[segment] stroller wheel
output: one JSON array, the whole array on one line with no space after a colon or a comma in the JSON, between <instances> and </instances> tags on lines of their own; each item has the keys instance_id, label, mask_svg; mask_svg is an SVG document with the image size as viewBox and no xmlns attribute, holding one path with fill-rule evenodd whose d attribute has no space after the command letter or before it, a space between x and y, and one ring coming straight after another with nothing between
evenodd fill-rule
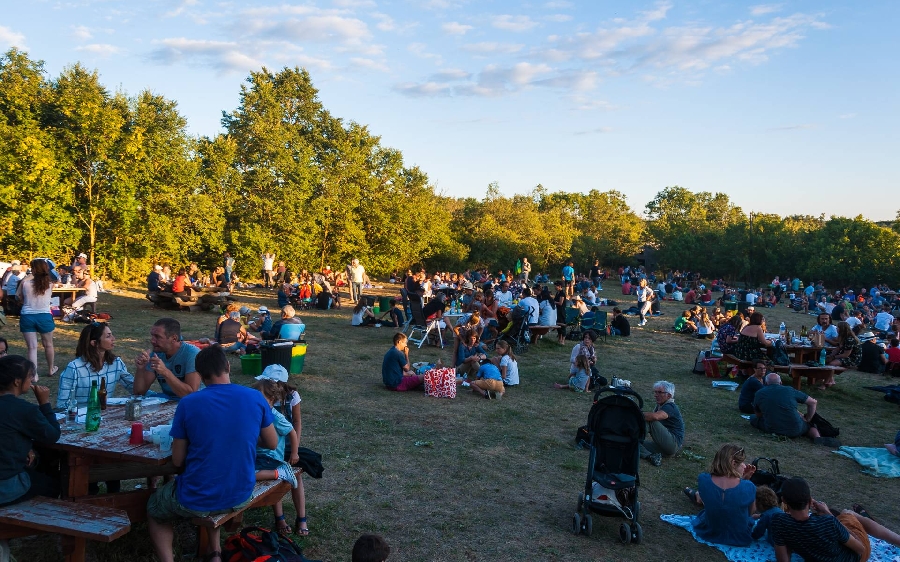
<instances>
[{"instance_id":1,"label":"stroller wheel","mask_svg":"<svg viewBox=\"0 0 900 562\"><path fill-rule=\"evenodd\" d=\"M576 512L580 513L582 510L584 503L584 494L580 493L578 496L576 511Z\"/></svg>"},{"instance_id":2,"label":"stroller wheel","mask_svg":"<svg viewBox=\"0 0 900 562\"><path fill-rule=\"evenodd\" d=\"M518 354L523 354L527 352L528 348L528 344L524 342L520 342L516 344L514 352Z\"/></svg>"},{"instance_id":3,"label":"stroller wheel","mask_svg":"<svg viewBox=\"0 0 900 562\"><path fill-rule=\"evenodd\" d=\"M573 518L572 529L572 533L577 535L581 533L581 517L579 513L576 513Z\"/></svg>"},{"instance_id":4,"label":"stroller wheel","mask_svg":"<svg viewBox=\"0 0 900 562\"><path fill-rule=\"evenodd\" d=\"M619 537L621 542L625 544L629 544L632 539L632 535L631 530L627 523L623 522L620 526L619 531Z\"/></svg>"},{"instance_id":5,"label":"stroller wheel","mask_svg":"<svg viewBox=\"0 0 900 562\"><path fill-rule=\"evenodd\" d=\"M592 516L588 514L583 517L583 526L585 535L591 536L592 532Z\"/></svg>"},{"instance_id":6,"label":"stroller wheel","mask_svg":"<svg viewBox=\"0 0 900 562\"><path fill-rule=\"evenodd\" d=\"M641 525L635 522L632 527L632 542L637 545L641 543L643 538L643 534Z\"/></svg>"}]
</instances>

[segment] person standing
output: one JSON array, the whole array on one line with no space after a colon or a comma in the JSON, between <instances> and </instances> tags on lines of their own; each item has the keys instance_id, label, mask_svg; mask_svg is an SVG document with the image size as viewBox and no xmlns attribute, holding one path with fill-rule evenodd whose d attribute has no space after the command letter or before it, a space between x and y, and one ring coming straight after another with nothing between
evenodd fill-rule
<instances>
[{"instance_id":1,"label":"person standing","mask_svg":"<svg viewBox=\"0 0 900 562\"><path fill-rule=\"evenodd\" d=\"M348 279L351 291L351 298L353 302L357 302L360 298L362 294L362 290L365 277L365 268L360 264L358 259L354 258L348 268Z\"/></svg>"},{"instance_id":2,"label":"person standing","mask_svg":"<svg viewBox=\"0 0 900 562\"><path fill-rule=\"evenodd\" d=\"M225 283L230 285L232 280L232 275L235 262L234 258L226 251L224 255Z\"/></svg>"},{"instance_id":3,"label":"person standing","mask_svg":"<svg viewBox=\"0 0 900 562\"><path fill-rule=\"evenodd\" d=\"M574 272L573 262L569 261L567 265L562 268L562 274L563 280L565 287L565 293L567 298L572 298L574 294Z\"/></svg>"},{"instance_id":4,"label":"person standing","mask_svg":"<svg viewBox=\"0 0 900 562\"><path fill-rule=\"evenodd\" d=\"M263 272L265 288L271 290L274 288L274 272L275 254L271 253L267 251L261 256L263 261Z\"/></svg>"},{"instance_id":5,"label":"person standing","mask_svg":"<svg viewBox=\"0 0 900 562\"><path fill-rule=\"evenodd\" d=\"M593 264L590 270L590 277L593 284L595 288L599 290L602 289L601 284L602 277L599 263L599 259L595 259Z\"/></svg>"},{"instance_id":6,"label":"person standing","mask_svg":"<svg viewBox=\"0 0 900 562\"><path fill-rule=\"evenodd\" d=\"M37 334L40 334L48 369L48 375L52 377L59 368L55 365L55 352L53 340L53 333L55 325L51 312L52 285L50 275L50 268L48 262L43 259L34 259L31 263L31 273L24 278L18 285L16 291L17 297L22 304L20 315L20 331L25 339L29 361L33 364L37 365ZM36 370L34 382L38 380Z\"/></svg>"},{"instance_id":7,"label":"person standing","mask_svg":"<svg viewBox=\"0 0 900 562\"><path fill-rule=\"evenodd\" d=\"M647 324L647 316L651 310L654 293L652 289L648 287L647 280L645 279L641 279L637 291L638 305L640 317L639 327Z\"/></svg>"},{"instance_id":8,"label":"person standing","mask_svg":"<svg viewBox=\"0 0 900 562\"><path fill-rule=\"evenodd\" d=\"M523 260L521 272L521 277L524 283L528 283L530 274L532 267L526 256Z\"/></svg>"},{"instance_id":9,"label":"person standing","mask_svg":"<svg viewBox=\"0 0 900 562\"><path fill-rule=\"evenodd\" d=\"M238 384L231 384L228 358L217 344L204 349L196 357L197 370L205 385L203 390L187 396L178 404L171 427L173 465L185 469L178 477L166 483L154 492L147 504L148 526L153 547L160 561L173 562L173 523L178 520L224 513L244 507L251 499L256 482L255 465L257 443L274 450L278 444L278 437L274 427L271 409L261 393ZM209 549L206 560L223 560L220 550L220 528L209 529Z\"/></svg>"}]
</instances>

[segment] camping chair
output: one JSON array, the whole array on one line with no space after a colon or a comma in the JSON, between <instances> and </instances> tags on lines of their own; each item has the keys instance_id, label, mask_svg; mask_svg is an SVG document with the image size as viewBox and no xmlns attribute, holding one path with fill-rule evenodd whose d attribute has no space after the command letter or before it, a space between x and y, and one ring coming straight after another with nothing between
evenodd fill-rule
<instances>
[{"instance_id":1,"label":"camping chair","mask_svg":"<svg viewBox=\"0 0 900 562\"><path fill-rule=\"evenodd\" d=\"M411 313L410 331L408 335L408 340L413 343L419 348L428 340L429 336L432 332L436 332L440 347L443 348L443 343L442 332L440 328L440 320L436 319L429 322L424 315L422 305L417 299L410 299Z\"/></svg>"},{"instance_id":2,"label":"camping chair","mask_svg":"<svg viewBox=\"0 0 900 562\"><path fill-rule=\"evenodd\" d=\"M580 339L581 330L580 325L581 321L581 317L579 309L572 307L565 307L565 323L567 331L567 338L576 340Z\"/></svg>"},{"instance_id":3,"label":"camping chair","mask_svg":"<svg viewBox=\"0 0 900 562\"><path fill-rule=\"evenodd\" d=\"M608 311L598 311L594 313L594 319L593 328L604 341L606 341L608 329Z\"/></svg>"}]
</instances>

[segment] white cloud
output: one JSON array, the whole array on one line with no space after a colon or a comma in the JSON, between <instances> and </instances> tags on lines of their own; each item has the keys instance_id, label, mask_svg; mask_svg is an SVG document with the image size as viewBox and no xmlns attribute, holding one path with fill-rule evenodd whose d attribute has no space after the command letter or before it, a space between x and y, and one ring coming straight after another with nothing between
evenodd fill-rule
<instances>
[{"instance_id":1,"label":"white cloud","mask_svg":"<svg viewBox=\"0 0 900 562\"><path fill-rule=\"evenodd\" d=\"M391 17L386 14L378 13L373 13L372 16L374 18L379 22L376 25L377 28L382 31L392 31L396 29L396 26L394 21Z\"/></svg>"},{"instance_id":2,"label":"white cloud","mask_svg":"<svg viewBox=\"0 0 900 562\"><path fill-rule=\"evenodd\" d=\"M380 61L359 57L354 57L350 59L351 65L355 67L384 72L388 72L389 69L385 63Z\"/></svg>"},{"instance_id":3,"label":"white cloud","mask_svg":"<svg viewBox=\"0 0 900 562\"><path fill-rule=\"evenodd\" d=\"M566 0L555 0L544 3L544 7L551 9L562 9L571 8L575 5L571 2Z\"/></svg>"},{"instance_id":4,"label":"white cloud","mask_svg":"<svg viewBox=\"0 0 900 562\"><path fill-rule=\"evenodd\" d=\"M423 43L412 43L407 46L407 50L414 55L420 58L427 59L432 59L441 62L441 55L434 53L430 53L427 49L427 45Z\"/></svg>"},{"instance_id":5,"label":"white cloud","mask_svg":"<svg viewBox=\"0 0 900 562\"><path fill-rule=\"evenodd\" d=\"M21 48L25 48L25 35L14 31L7 27L0 25L0 45L7 46L13 46Z\"/></svg>"},{"instance_id":6,"label":"white cloud","mask_svg":"<svg viewBox=\"0 0 900 562\"><path fill-rule=\"evenodd\" d=\"M523 32L532 29L538 25L538 23L532 20L529 16L521 15L500 15L492 17L492 26L498 29L515 32Z\"/></svg>"},{"instance_id":7,"label":"white cloud","mask_svg":"<svg viewBox=\"0 0 900 562\"><path fill-rule=\"evenodd\" d=\"M72 35L78 40L85 41L90 39L94 36L91 31L88 27L81 25L76 26L72 26Z\"/></svg>"},{"instance_id":8,"label":"white cloud","mask_svg":"<svg viewBox=\"0 0 900 562\"><path fill-rule=\"evenodd\" d=\"M567 22L572 20L573 16L566 14L552 14L545 17L546 20L549 21L559 23Z\"/></svg>"},{"instance_id":9,"label":"white cloud","mask_svg":"<svg viewBox=\"0 0 900 562\"><path fill-rule=\"evenodd\" d=\"M751 15L755 16L759 16L780 11L782 8L782 4L765 4L761 5L755 5L750 7L750 11Z\"/></svg>"},{"instance_id":10,"label":"white cloud","mask_svg":"<svg viewBox=\"0 0 900 562\"><path fill-rule=\"evenodd\" d=\"M439 72L432 76L427 82L445 82L467 80L471 78L471 73L461 69L447 69Z\"/></svg>"},{"instance_id":11,"label":"white cloud","mask_svg":"<svg viewBox=\"0 0 900 562\"><path fill-rule=\"evenodd\" d=\"M617 107L607 101L594 98L582 95L576 95L572 97L575 109L583 111L588 111L599 110L610 111L618 109Z\"/></svg>"},{"instance_id":12,"label":"white cloud","mask_svg":"<svg viewBox=\"0 0 900 562\"><path fill-rule=\"evenodd\" d=\"M441 28L447 33L453 35L464 35L475 27L468 25L463 24L453 21L455 22L447 22L442 24Z\"/></svg>"},{"instance_id":13,"label":"white cloud","mask_svg":"<svg viewBox=\"0 0 900 562\"><path fill-rule=\"evenodd\" d=\"M180 15L185 12L187 8L197 5L199 2L199 0L182 0L177 7L169 11L164 14L165 17L176 17Z\"/></svg>"},{"instance_id":14,"label":"white cloud","mask_svg":"<svg viewBox=\"0 0 900 562\"><path fill-rule=\"evenodd\" d=\"M75 49L78 51L87 52L101 56L106 57L120 52L120 48L110 44L91 44L80 46Z\"/></svg>"},{"instance_id":15,"label":"white cloud","mask_svg":"<svg viewBox=\"0 0 900 562\"><path fill-rule=\"evenodd\" d=\"M510 54L518 52L524 48L524 44L513 44L490 42L479 42L481 43L468 44L463 46L462 49L469 52L482 55L503 53L504 54Z\"/></svg>"},{"instance_id":16,"label":"white cloud","mask_svg":"<svg viewBox=\"0 0 900 562\"><path fill-rule=\"evenodd\" d=\"M335 6L342 8L372 8L376 6L376 2L369 0L334 0L333 2Z\"/></svg>"},{"instance_id":17,"label":"white cloud","mask_svg":"<svg viewBox=\"0 0 900 562\"><path fill-rule=\"evenodd\" d=\"M448 96L452 93L450 85L433 82L427 82L422 84L410 83L406 83L395 85L394 90L404 95L411 97L429 97Z\"/></svg>"},{"instance_id":18,"label":"white cloud","mask_svg":"<svg viewBox=\"0 0 900 562\"><path fill-rule=\"evenodd\" d=\"M157 42L163 46L150 53L151 58L160 64L173 64L185 61L197 64L206 64L222 72L255 70L264 65L258 59L243 52L238 44L234 42L230 42L203 40L194 40L183 38L169 38Z\"/></svg>"}]
</instances>

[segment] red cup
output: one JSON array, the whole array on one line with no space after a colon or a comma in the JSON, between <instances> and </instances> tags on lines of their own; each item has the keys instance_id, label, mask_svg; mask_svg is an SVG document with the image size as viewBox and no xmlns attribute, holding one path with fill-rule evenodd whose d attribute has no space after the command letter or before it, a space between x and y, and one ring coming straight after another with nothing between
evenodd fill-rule
<instances>
[{"instance_id":1,"label":"red cup","mask_svg":"<svg viewBox=\"0 0 900 562\"><path fill-rule=\"evenodd\" d=\"M137 445L143 444L143 426L141 422L133 422L131 429L131 433L129 443Z\"/></svg>"}]
</instances>

